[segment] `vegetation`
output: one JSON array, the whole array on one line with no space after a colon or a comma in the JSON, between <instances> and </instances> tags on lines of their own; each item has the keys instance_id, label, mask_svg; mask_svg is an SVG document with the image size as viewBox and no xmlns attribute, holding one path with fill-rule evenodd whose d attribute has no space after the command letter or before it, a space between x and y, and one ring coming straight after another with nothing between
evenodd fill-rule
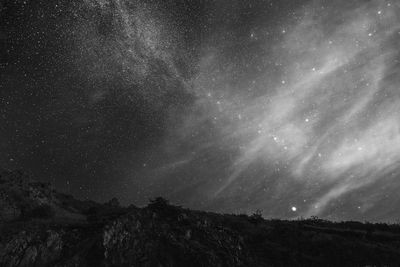
<instances>
[{"instance_id":1,"label":"vegetation","mask_svg":"<svg viewBox=\"0 0 400 267\"><path fill-rule=\"evenodd\" d=\"M165 198L159 197L151 199L147 207L139 208L134 206L122 207L116 198L104 204L87 201L79 201L70 196L51 191L48 186L37 183L26 183L16 174L1 176L0 193L3 209L0 209L0 245L0 266L205 266L400 266L400 224L394 224L347 221L343 222L332 222L316 217L294 220L264 219L260 210L251 215L220 214L187 209L172 205Z\"/></svg>"}]
</instances>

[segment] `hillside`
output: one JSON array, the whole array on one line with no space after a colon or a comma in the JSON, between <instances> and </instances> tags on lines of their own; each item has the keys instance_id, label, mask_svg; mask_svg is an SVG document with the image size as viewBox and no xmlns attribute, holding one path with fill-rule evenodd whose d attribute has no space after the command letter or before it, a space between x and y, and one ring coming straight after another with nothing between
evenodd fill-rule
<instances>
[{"instance_id":1,"label":"hillside","mask_svg":"<svg viewBox=\"0 0 400 267\"><path fill-rule=\"evenodd\" d=\"M278 220L265 220L257 214L251 216L220 214L191 210L171 205L164 198L157 198L151 201L147 207L139 208L133 206L121 207L116 199L103 204L87 201L79 201L70 196L56 192L50 185L36 182L19 172L4 171L0 177L0 266L174 266L398 266L400 262L400 225L374 224L355 222L330 222L316 218L292 221Z\"/></svg>"}]
</instances>

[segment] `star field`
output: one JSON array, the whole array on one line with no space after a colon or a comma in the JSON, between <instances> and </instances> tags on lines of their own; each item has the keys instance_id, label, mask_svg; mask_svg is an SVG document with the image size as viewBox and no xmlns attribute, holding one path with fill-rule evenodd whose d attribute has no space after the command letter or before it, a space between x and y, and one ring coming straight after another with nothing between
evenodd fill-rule
<instances>
[{"instance_id":1,"label":"star field","mask_svg":"<svg viewBox=\"0 0 400 267\"><path fill-rule=\"evenodd\" d=\"M59 0L54 2L7 0L0 8L2 49L0 95L0 166L9 169L20 168L43 180L52 182L56 188L79 197L105 201L115 196L123 203L146 204L149 198L161 195L175 203L194 208L223 212L250 213L260 209L265 217L295 218L301 216L316 216L338 220L394 220L399 217L400 131L400 82L399 77L400 5L395 1L323 1L238 1L218 0L212 1L82 0L71 3Z\"/></svg>"}]
</instances>

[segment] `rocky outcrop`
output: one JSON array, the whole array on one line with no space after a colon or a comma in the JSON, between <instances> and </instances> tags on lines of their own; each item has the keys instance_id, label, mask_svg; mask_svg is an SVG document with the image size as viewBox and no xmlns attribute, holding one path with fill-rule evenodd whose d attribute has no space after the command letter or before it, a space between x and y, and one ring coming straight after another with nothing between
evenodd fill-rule
<instances>
[{"instance_id":1,"label":"rocky outcrop","mask_svg":"<svg viewBox=\"0 0 400 267\"><path fill-rule=\"evenodd\" d=\"M32 232L22 231L17 234L1 249L0 258L1 262L6 266L12 267L17 266L47 266L55 262L60 257L63 247L62 234L52 230L48 230L43 232Z\"/></svg>"},{"instance_id":2,"label":"rocky outcrop","mask_svg":"<svg viewBox=\"0 0 400 267\"><path fill-rule=\"evenodd\" d=\"M188 266L194 263L198 266L248 266L248 258L243 248L243 244L239 234L230 230L219 227L215 227L207 226L198 222L197 218L191 214L183 213L177 213L170 217L161 216L158 212L146 209L140 212L132 213L111 223L104 228L103 235L103 239L104 257L106 261L115 266L134 266L138 265L149 266Z\"/></svg>"},{"instance_id":3,"label":"rocky outcrop","mask_svg":"<svg viewBox=\"0 0 400 267\"><path fill-rule=\"evenodd\" d=\"M104 204L76 200L69 196L55 192L49 185L18 179L25 177L19 173L8 173L6 177L2 176L1 181L2 203L6 204L1 210L4 219L14 208L15 214L9 216L0 223L0 266L14 267L33 266L98 266L102 267L123 266L323 266L398 266L400 262L400 226L394 225L351 222L334 223L316 218L295 221L273 220L264 220L258 213L252 216L242 215L226 215L190 210L171 205L163 198L154 199L146 208L121 207L115 198ZM52 212L42 208L49 206Z\"/></svg>"}]
</instances>

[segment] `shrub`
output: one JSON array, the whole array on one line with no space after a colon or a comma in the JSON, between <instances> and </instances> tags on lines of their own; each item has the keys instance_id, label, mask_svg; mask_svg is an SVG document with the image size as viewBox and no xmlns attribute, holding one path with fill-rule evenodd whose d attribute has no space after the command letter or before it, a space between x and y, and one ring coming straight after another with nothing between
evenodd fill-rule
<instances>
[{"instance_id":1,"label":"shrub","mask_svg":"<svg viewBox=\"0 0 400 267\"><path fill-rule=\"evenodd\" d=\"M264 220L262 216L262 211L258 209L250 216L250 221L256 223L260 222Z\"/></svg>"},{"instance_id":2,"label":"shrub","mask_svg":"<svg viewBox=\"0 0 400 267\"><path fill-rule=\"evenodd\" d=\"M162 197L157 197L154 199L150 199L150 202L148 206L151 208L164 208L168 206L169 206L169 201L165 199Z\"/></svg>"}]
</instances>

